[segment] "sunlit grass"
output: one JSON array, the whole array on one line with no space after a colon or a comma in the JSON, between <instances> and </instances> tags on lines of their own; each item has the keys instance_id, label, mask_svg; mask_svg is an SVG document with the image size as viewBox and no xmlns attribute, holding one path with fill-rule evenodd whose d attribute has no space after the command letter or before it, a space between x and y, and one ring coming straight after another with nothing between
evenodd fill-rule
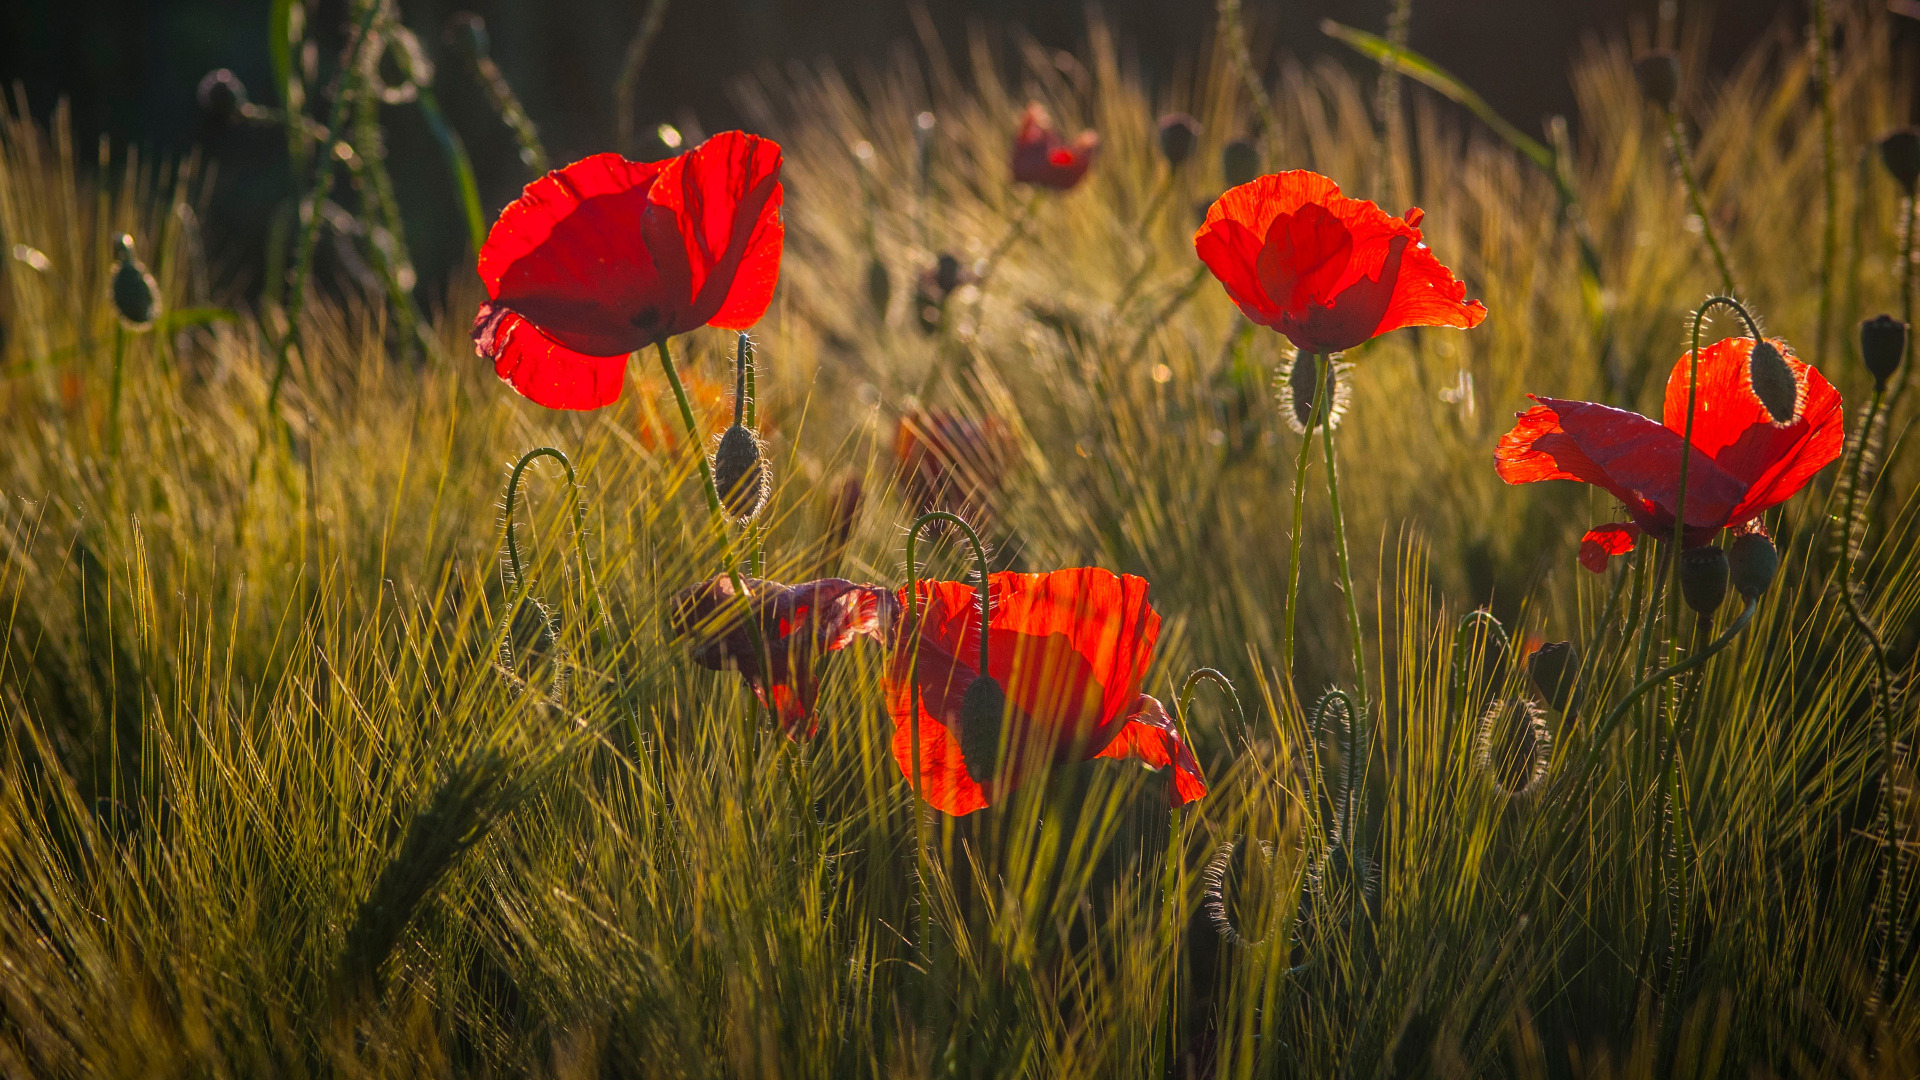
<instances>
[{"instance_id":1,"label":"sunlit grass","mask_svg":"<svg viewBox=\"0 0 1920 1080\"><path fill-rule=\"evenodd\" d=\"M743 680L696 669L667 635L664 598L719 569L696 462L650 356L608 410L565 416L524 403L471 356L472 281L456 281L420 365L399 348L382 296L322 291L307 309L278 416L262 420L283 314L275 307L129 335L122 431L110 433L112 240L131 232L174 313L228 303L201 248L201 171L114 158L103 185L63 134L9 118L0 139L4 416L0 799L0 1069L9 1075L506 1073L639 1076L1910 1075L1920 1066L1920 991L1878 998L1879 750L1869 722L1869 663L1836 596L1835 468L1769 520L1786 562L1749 631L1678 690L1698 697L1678 740L1677 798L1663 801L1657 692L1602 746L1592 727L1668 646L1625 629L1630 612L1663 612L1649 551L1596 578L1573 561L1580 532L1611 515L1603 495L1500 484L1491 449L1529 390L1650 410L1683 343L1685 317L1718 283L1623 44L1596 45L1578 62L1575 186L1601 261L1602 321L1582 301L1578 249L1549 178L1456 112L1409 88L1378 191L1371 82L1334 63L1282 67L1266 167L1312 167L1394 210L1423 206L1428 240L1492 313L1476 331L1399 332L1357 351L1339 464L1374 679L1364 822L1339 823L1345 748L1308 713L1328 685L1352 685L1325 499L1309 497L1297 666L1278 667L1296 438L1275 409L1283 339L1245 325L1191 253L1196 208L1220 191L1219 153L1251 120L1226 58L1207 56L1151 93L1098 30L1079 57L975 45L965 72L905 51L871 70L793 74L744 87L742 105L786 150L788 249L774 306L755 333L775 486L764 529L765 577L901 583L910 502L890 474L895 421L922 405L1000 417L1020 459L992 517L997 562L1034 570L1092 563L1147 576L1166 624L1148 689L1166 700L1195 665L1227 672L1247 713L1203 687L1185 718L1212 792L1169 822L1164 778L1103 763L1064 770L981 815L935 822L928 880L917 878L912 795L891 758L877 649L862 643L828 661L812 743L760 728ZM1781 45L1685 96L1701 178L1743 298L1860 407L1871 384L1849 341L1859 318L1899 307L1899 193L1864 154L1897 113L1881 23L1848 16L1834 91L1844 160L1835 334L1816 343L1822 189L1807 55ZM951 297L943 330L924 334L911 307L915 279L945 250L971 264L996 246L1026 197L1006 177L1012 120L1029 98L1103 137L1102 157L1080 189L1046 199L990 278ZM1530 639L1572 639L1597 666L1575 715L1548 713L1553 759L1540 793L1509 800L1474 762L1485 703L1529 692L1514 655ZM1906 411L1891 427L1858 579L1907 681L1920 614ZM510 464L534 445L563 449L579 476L585 532L554 462L532 464L519 503L526 582L503 576L501 498ZM704 330L674 343L717 432L732 341ZM1154 118L1172 108L1200 118L1201 150L1171 177L1154 149ZM844 555L829 552L831 491L850 474L866 491ZM1201 905L1224 844L1229 913L1248 948L1220 938ZM1461 615L1489 604L1515 644L1504 656L1456 632ZM893 285L884 318L868 299L875 253ZM913 118L936 117L923 186ZM962 576L964 553L938 547L933 572ZM1356 908L1348 854L1372 863ZM559 620L543 639L534 598Z\"/></svg>"}]
</instances>

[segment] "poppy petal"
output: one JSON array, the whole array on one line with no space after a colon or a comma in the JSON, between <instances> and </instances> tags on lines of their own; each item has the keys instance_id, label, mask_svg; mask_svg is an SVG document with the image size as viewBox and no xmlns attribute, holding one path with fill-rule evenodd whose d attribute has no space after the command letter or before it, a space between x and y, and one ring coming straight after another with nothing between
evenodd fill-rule
<instances>
[{"instance_id":1,"label":"poppy petal","mask_svg":"<svg viewBox=\"0 0 1920 1080\"><path fill-rule=\"evenodd\" d=\"M676 333L707 323L729 329L748 329L765 313L776 285L785 232L780 213L784 193L779 178L782 161L780 147L772 141L735 130L714 136L689 153L670 159L648 197L660 213L646 224L651 232L664 234L660 242L648 237L655 250L672 246L675 263L684 255L690 324Z\"/></svg>"},{"instance_id":2,"label":"poppy petal","mask_svg":"<svg viewBox=\"0 0 1920 1080\"><path fill-rule=\"evenodd\" d=\"M1324 206L1309 203L1292 213L1277 215L1266 232L1255 267L1262 290L1296 319L1320 298L1332 295L1334 285L1345 275L1353 251L1353 236L1345 224Z\"/></svg>"},{"instance_id":3,"label":"poppy petal","mask_svg":"<svg viewBox=\"0 0 1920 1080\"><path fill-rule=\"evenodd\" d=\"M1593 528L1583 536L1579 553L1579 560L1582 566L1597 574L1605 572L1612 556L1630 553L1635 547L1642 530L1632 523L1611 523Z\"/></svg>"},{"instance_id":4,"label":"poppy petal","mask_svg":"<svg viewBox=\"0 0 1920 1080\"><path fill-rule=\"evenodd\" d=\"M1510 484L1569 478L1601 486L1627 505L1637 516L1648 516L1653 506L1671 515L1677 492L1681 437L1666 427L1636 413L1593 403L1533 396L1540 405L1520 415L1514 429L1502 438L1496 452L1497 472ZM1686 513L1689 526L1719 528L1746 491L1746 485L1720 468L1708 457L1697 453L1690 459Z\"/></svg>"},{"instance_id":5,"label":"poppy petal","mask_svg":"<svg viewBox=\"0 0 1920 1080\"><path fill-rule=\"evenodd\" d=\"M1136 700L1119 732L1111 743L1096 756L1104 758L1138 761L1154 770L1172 767L1175 773L1169 793L1171 805L1180 806L1205 796L1207 790L1197 763L1162 704L1153 696L1142 694Z\"/></svg>"},{"instance_id":6,"label":"poppy petal","mask_svg":"<svg viewBox=\"0 0 1920 1080\"><path fill-rule=\"evenodd\" d=\"M1465 301L1466 287L1431 251L1426 244L1417 239L1401 253L1390 300L1380 321L1372 330L1370 336L1379 336L1400 328L1417 326L1468 329L1478 326L1487 314L1482 301Z\"/></svg>"},{"instance_id":7,"label":"poppy petal","mask_svg":"<svg viewBox=\"0 0 1920 1080\"><path fill-rule=\"evenodd\" d=\"M915 725L913 696L917 680L919 694L918 725L920 779L923 796L932 807L952 816L961 816L989 806L989 792L968 773L957 734L964 691L977 674L974 668L923 635L917 641L896 649L885 682L886 705L896 724L890 749L905 779L913 780Z\"/></svg>"},{"instance_id":8,"label":"poppy petal","mask_svg":"<svg viewBox=\"0 0 1920 1080\"><path fill-rule=\"evenodd\" d=\"M1731 512L1731 521L1743 521L1793 496L1822 468L1840 457L1844 447L1844 409L1839 393L1818 371L1797 358L1783 340L1769 339L1785 360L1798 386L1796 417L1789 424L1776 425L1752 388L1749 359L1754 344L1749 337L1725 339L1701 351L1695 397L1693 445L1712 456L1719 466L1749 485L1747 494ZM1691 363L1687 354L1677 362L1668 382L1663 414L1666 427L1684 432Z\"/></svg>"},{"instance_id":9,"label":"poppy petal","mask_svg":"<svg viewBox=\"0 0 1920 1080\"><path fill-rule=\"evenodd\" d=\"M497 303L482 303L472 331L477 353L493 362L495 373L528 399L552 409L593 410L619 399L629 358L625 351L611 356L590 355L573 350L551 338L519 313Z\"/></svg>"}]
</instances>

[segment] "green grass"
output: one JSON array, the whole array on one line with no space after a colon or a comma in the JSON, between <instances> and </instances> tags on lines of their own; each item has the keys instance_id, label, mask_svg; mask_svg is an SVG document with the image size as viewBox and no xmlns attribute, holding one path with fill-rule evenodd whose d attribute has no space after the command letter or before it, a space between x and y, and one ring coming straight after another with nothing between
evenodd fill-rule
<instances>
[{"instance_id":1,"label":"green grass","mask_svg":"<svg viewBox=\"0 0 1920 1080\"><path fill-rule=\"evenodd\" d=\"M1252 114L1229 57L1208 55L1150 94L1099 27L1079 59L975 45L968 71L907 53L862 72L801 72L742 86L746 113L786 148L788 246L779 294L755 335L775 483L764 535L766 576L901 583L909 505L890 474L894 420L918 404L1000 416L1019 452L991 525L1002 566L1102 565L1147 576L1166 625L1149 689L1166 699L1196 665L1231 675L1246 719L1204 687L1185 719L1212 793L1169 821L1162 777L1101 763L1066 770L985 813L935 824L928 879L917 878L912 795L889 756L878 650L863 643L830 659L812 743L759 727L742 679L697 669L667 636L664 598L720 569L697 467L651 355L637 357L622 401L590 416L541 411L495 380L466 341L478 289L461 275L411 360L380 293L315 292L275 417L262 421L284 316L278 307L127 337L121 430L108 430L116 324L108 297L113 237L130 231L173 312L230 304L201 245L203 169L114 159L104 174L53 125L6 117L0 135L0 236L45 258L10 256L0 280L0 406L8 434L0 461L0 1074L736 1076L1911 1076L1920 1066L1920 997L1905 953L1883 1000L1878 916L1911 928L1915 894L1881 911L1880 750L1869 701L1870 656L1838 601L1837 466L1773 516L1785 564L1749 630L1701 671L1643 699L1603 741L1594 724L1690 626L1628 627L1666 612L1647 551L1601 579L1577 568L1574 545L1612 507L1574 485L1508 489L1492 472L1492 446L1529 390L1651 410L1715 272L1623 44L1594 45L1578 62L1573 185L1601 267L1597 322L1552 177L1416 87L1381 154L1368 81L1333 63L1281 67L1267 167L1311 167L1392 208L1424 206L1428 241L1491 311L1476 331L1400 332L1357 351L1339 462L1375 702L1362 821L1342 820L1346 749L1308 711L1351 667L1318 455L1311 466L1296 670L1277 670L1297 439L1276 412L1277 334L1247 333L1216 283L1193 277L1194 206L1218 193L1220 147ZM1882 20L1841 15L1833 337L1819 344L1823 178L1807 54L1773 45L1683 99L1703 188L1744 299L1843 390L1853 429L1871 384L1849 342L1859 318L1899 308L1899 193L1866 154L1897 113ZM1004 164L1014 116L1030 97L1104 136L1102 156L1080 190L1046 199L979 295L962 291L941 334L921 333L908 294L937 251L986 256L1023 205ZM1511 659L1457 624L1486 602L1514 640L1571 639L1599 664L1576 715L1548 712L1553 759L1541 791L1509 799L1475 763L1484 702L1528 692ZM1856 581L1893 654L1904 745L1920 600L1909 401L1887 430ZM503 574L501 496L511 463L541 444L563 449L579 475L585 530L554 462L531 465L519 505L527 587ZM1190 110L1206 132L1155 218L1155 116ZM710 330L674 342L697 392L725 386L732 341ZM830 491L853 474L867 492L845 553L828 550ZM1222 940L1201 908L1211 863L1221 875L1244 947ZM938 118L923 202L912 125L923 108ZM1916 824L1910 763L1900 773L1908 882ZM874 252L894 284L885 318L867 300ZM940 544L932 571L962 576L967 555ZM854 144L874 146L868 210Z\"/></svg>"}]
</instances>

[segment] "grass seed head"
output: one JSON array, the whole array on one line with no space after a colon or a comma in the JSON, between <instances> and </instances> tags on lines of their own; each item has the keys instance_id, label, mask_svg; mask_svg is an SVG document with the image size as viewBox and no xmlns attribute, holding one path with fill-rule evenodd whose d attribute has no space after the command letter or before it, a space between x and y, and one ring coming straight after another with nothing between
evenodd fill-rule
<instances>
[{"instance_id":1,"label":"grass seed head","mask_svg":"<svg viewBox=\"0 0 1920 1080\"><path fill-rule=\"evenodd\" d=\"M1729 587L1730 565L1727 553L1717 545L1709 544L1683 551L1680 562L1680 581L1682 596L1689 607L1703 616L1711 616L1724 602Z\"/></svg>"},{"instance_id":2,"label":"grass seed head","mask_svg":"<svg viewBox=\"0 0 1920 1080\"><path fill-rule=\"evenodd\" d=\"M1732 542L1725 556L1731 584L1743 599L1751 601L1766 591L1777 572L1779 561L1777 549L1768 537L1756 532L1741 535Z\"/></svg>"},{"instance_id":3,"label":"grass seed head","mask_svg":"<svg viewBox=\"0 0 1920 1080\"><path fill-rule=\"evenodd\" d=\"M1909 329L1907 324L1884 313L1874 318L1862 321L1859 328L1861 357L1875 380L1877 389L1884 390L1888 380L1898 368L1904 356Z\"/></svg>"}]
</instances>

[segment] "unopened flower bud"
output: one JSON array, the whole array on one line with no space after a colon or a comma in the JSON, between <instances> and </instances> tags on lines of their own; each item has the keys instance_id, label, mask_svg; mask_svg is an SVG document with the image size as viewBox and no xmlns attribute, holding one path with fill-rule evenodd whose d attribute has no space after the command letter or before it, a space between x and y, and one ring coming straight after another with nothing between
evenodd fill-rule
<instances>
[{"instance_id":1,"label":"unopened flower bud","mask_svg":"<svg viewBox=\"0 0 1920 1080\"><path fill-rule=\"evenodd\" d=\"M1891 131L1881 137L1878 144L1882 161L1888 171L1909 195L1915 192L1916 184L1920 184L1920 128L1906 127Z\"/></svg>"},{"instance_id":2,"label":"unopened flower bud","mask_svg":"<svg viewBox=\"0 0 1920 1080\"><path fill-rule=\"evenodd\" d=\"M1860 323L1860 348L1863 361L1875 378L1876 388L1884 390L1888 379L1895 373L1903 359L1909 327L1886 313Z\"/></svg>"},{"instance_id":3,"label":"unopened flower bud","mask_svg":"<svg viewBox=\"0 0 1920 1080\"><path fill-rule=\"evenodd\" d=\"M1551 760L1551 734L1537 705L1529 699L1521 698L1510 701L1495 700L1482 716L1475 747L1475 763L1500 794L1516 799L1526 799L1538 791L1546 778Z\"/></svg>"},{"instance_id":4,"label":"unopened flower bud","mask_svg":"<svg viewBox=\"0 0 1920 1080\"><path fill-rule=\"evenodd\" d=\"M1001 733L1006 706L1005 694L998 682L989 675L982 674L976 677L964 691L959 716L959 737L961 753L968 775L977 783L985 783L997 773L1001 748Z\"/></svg>"},{"instance_id":5,"label":"unopened flower bud","mask_svg":"<svg viewBox=\"0 0 1920 1080\"><path fill-rule=\"evenodd\" d=\"M218 128L225 128L241 117L248 104L248 98L245 86L231 70L222 68L211 71L204 76L197 87L197 100L209 123Z\"/></svg>"},{"instance_id":6,"label":"unopened flower bud","mask_svg":"<svg viewBox=\"0 0 1920 1080\"><path fill-rule=\"evenodd\" d=\"M162 308L157 283L135 255L132 236L123 233L116 243L117 266L111 284L112 299L120 317L128 330L146 330L158 317Z\"/></svg>"},{"instance_id":7,"label":"unopened flower bud","mask_svg":"<svg viewBox=\"0 0 1920 1080\"><path fill-rule=\"evenodd\" d=\"M1282 412L1295 433L1303 434L1328 417L1322 408L1318 358L1314 354L1299 350L1295 355L1280 393ZM1326 365L1331 386L1331 424L1337 428L1351 394L1344 378L1345 364L1329 360Z\"/></svg>"},{"instance_id":8,"label":"unopened flower bud","mask_svg":"<svg viewBox=\"0 0 1920 1080\"><path fill-rule=\"evenodd\" d=\"M1535 688L1542 698L1557 711L1563 713L1569 713L1578 679L1580 664L1578 649L1570 642L1548 642L1534 651L1527 660L1528 673Z\"/></svg>"},{"instance_id":9,"label":"unopened flower bud","mask_svg":"<svg viewBox=\"0 0 1920 1080\"><path fill-rule=\"evenodd\" d=\"M1228 187L1236 187L1253 181L1259 174L1259 156L1255 146L1250 140L1236 139L1226 144L1222 152L1222 171Z\"/></svg>"},{"instance_id":10,"label":"unopened flower bud","mask_svg":"<svg viewBox=\"0 0 1920 1080\"><path fill-rule=\"evenodd\" d=\"M1799 387L1792 370L1777 347L1763 339L1754 345L1749 355L1750 381L1756 396L1776 425L1785 425L1792 422L1797 412Z\"/></svg>"},{"instance_id":11,"label":"unopened flower bud","mask_svg":"<svg viewBox=\"0 0 1920 1080\"><path fill-rule=\"evenodd\" d=\"M764 505L768 484L767 472L763 463L758 440L751 431L735 423L724 432L713 458L712 469L715 486L727 511L742 523L752 520Z\"/></svg>"},{"instance_id":12,"label":"unopened flower bud","mask_svg":"<svg viewBox=\"0 0 1920 1080\"><path fill-rule=\"evenodd\" d=\"M1726 552L1731 584L1743 599L1752 601L1766 591L1777 572L1779 561L1777 549L1767 536L1757 533L1747 533L1736 538Z\"/></svg>"},{"instance_id":13,"label":"unopened flower bud","mask_svg":"<svg viewBox=\"0 0 1920 1080\"><path fill-rule=\"evenodd\" d=\"M890 275L884 262L876 256L870 261L867 273L867 286L868 296L876 314L884 318L890 303L892 285Z\"/></svg>"},{"instance_id":14,"label":"unopened flower bud","mask_svg":"<svg viewBox=\"0 0 1920 1080\"><path fill-rule=\"evenodd\" d=\"M1689 607L1704 616L1711 616L1724 601L1729 585L1730 565L1727 553L1719 547L1711 544L1684 550L1680 561L1680 580L1682 596Z\"/></svg>"},{"instance_id":15,"label":"unopened flower bud","mask_svg":"<svg viewBox=\"0 0 1920 1080\"><path fill-rule=\"evenodd\" d=\"M484 19L477 14L470 12L458 12L447 20L443 37L450 50L464 62L471 63L489 54L490 42Z\"/></svg>"},{"instance_id":16,"label":"unopened flower bud","mask_svg":"<svg viewBox=\"0 0 1920 1080\"><path fill-rule=\"evenodd\" d=\"M960 284L962 277L962 266L958 258L949 252L942 252L938 257L934 273L934 280L943 293L950 293Z\"/></svg>"},{"instance_id":17,"label":"unopened flower bud","mask_svg":"<svg viewBox=\"0 0 1920 1080\"><path fill-rule=\"evenodd\" d=\"M1189 115L1184 113L1172 113L1160 118L1158 125L1158 139L1161 152L1171 166L1177 168L1190 158L1197 146L1200 130L1199 122Z\"/></svg>"},{"instance_id":18,"label":"unopened flower bud","mask_svg":"<svg viewBox=\"0 0 1920 1080\"><path fill-rule=\"evenodd\" d=\"M1634 62L1634 74L1643 94L1648 101L1662 108L1672 108L1677 100L1680 81L1679 58L1673 50L1657 49L1642 56Z\"/></svg>"}]
</instances>

